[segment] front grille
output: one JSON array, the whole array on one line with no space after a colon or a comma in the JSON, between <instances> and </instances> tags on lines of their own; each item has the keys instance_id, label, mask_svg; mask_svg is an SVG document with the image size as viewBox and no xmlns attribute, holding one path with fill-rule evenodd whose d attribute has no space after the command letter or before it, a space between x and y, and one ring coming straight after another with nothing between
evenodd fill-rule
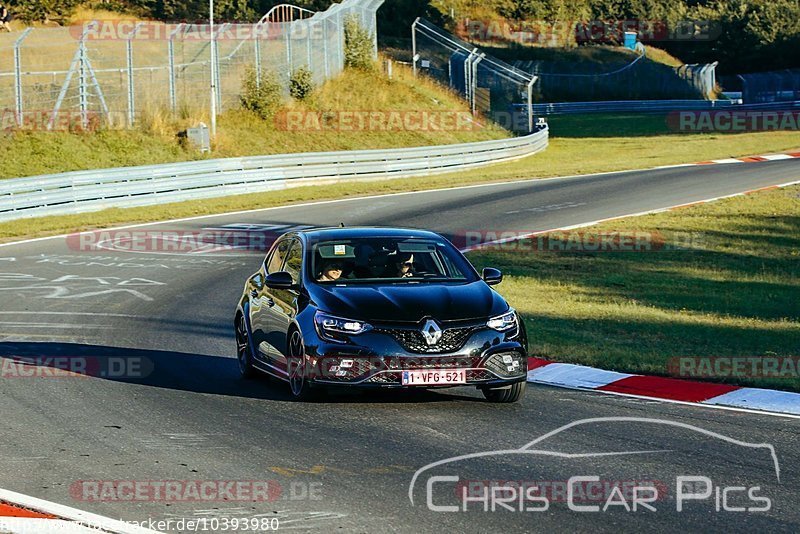
<instances>
[{"instance_id":1,"label":"front grille","mask_svg":"<svg viewBox=\"0 0 800 534\"><path fill-rule=\"evenodd\" d=\"M482 381L495 379L498 378L488 371L483 369L476 369L474 370L467 371L467 381L469 382Z\"/></svg>"},{"instance_id":2,"label":"front grille","mask_svg":"<svg viewBox=\"0 0 800 534\"><path fill-rule=\"evenodd\" d=\"M476 367L480 364L481 357L458 356L460 357L406 357L400 358L394 357L385 359L387 369L408 370L435 369L452 369Z\"/></svg>"},{"instance_id":3,"label":"front grille","mask_svg":"<svg viewBox=\"0 0 800 534\"><path fill-rule=\"evenodd\" d=\"M377 328L373 331L391 336L398 341L403 348L409 352L416 353L434 353L453 352L459 350L464 344L476 327L459 327L457 328L447 328L442 330L442 335L439 341L434 345L428 345L422 333L419 329L401 329Z\"/></svg>"},{"instance_id":4,"label":"front grille","mask_svg":"<svg viewBox=\"0 0 800 534\"><path fill-rule=\"evenodd\" d=\"M401 384L401 378L400 373L379 373L365 381L371 383L394 384Z\"/></svg>"}]
</instances>

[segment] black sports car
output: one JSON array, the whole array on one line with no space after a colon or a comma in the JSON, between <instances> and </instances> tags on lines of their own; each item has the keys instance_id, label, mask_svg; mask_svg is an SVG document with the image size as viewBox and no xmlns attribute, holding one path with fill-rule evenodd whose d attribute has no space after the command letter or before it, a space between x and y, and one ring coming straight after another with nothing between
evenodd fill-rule
<instances>
[{"instance_id":1,"label":"black sports car","mask_svg":"<svg viewBox=\"0 0 800 534\"><path fill-rule=\"evenodd\" d=\"M321 386L392 388L475 386L492 402L515 402L524 394L527 371L527 338L523 322L501 296L489 286L502 282L502 272L488 267L479 275L471 264L447 239L433 232L405 229L367 228L332 228L285 233L274 242L260 269L247 280L234 317L239 366L243 377L252 377L258 370L289 383L292 396L303 400Z\"/></svg>"}]
</instances>

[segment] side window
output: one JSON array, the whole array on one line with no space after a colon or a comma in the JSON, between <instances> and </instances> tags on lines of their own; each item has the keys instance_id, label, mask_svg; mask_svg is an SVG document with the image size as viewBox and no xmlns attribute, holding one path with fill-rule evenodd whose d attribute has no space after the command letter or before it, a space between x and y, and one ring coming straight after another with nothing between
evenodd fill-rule
<instances>
[{"instance_id":1,"label":"side window","mask_svg":"<svg viewBox=\"0 0 800 534\"><path fill-rule=\"evenodd\" d=\"M292 275L293 280L297 283L300 281L300 276L302 261L302 247L299 241L294 240L288 253L286 263L283 269Z\"/></svg>"},{"instance_id":2,"label":"side window","mask_svg":"<svg viewBox=\"0 0 800 534\"><path fill-rule=\"evenodd\" d=\"M280 271L287 254L291 240L286 239L280 242L279 242L269 258L266 267L266 274L269 274Z\"/></svg>"}]
</instances>

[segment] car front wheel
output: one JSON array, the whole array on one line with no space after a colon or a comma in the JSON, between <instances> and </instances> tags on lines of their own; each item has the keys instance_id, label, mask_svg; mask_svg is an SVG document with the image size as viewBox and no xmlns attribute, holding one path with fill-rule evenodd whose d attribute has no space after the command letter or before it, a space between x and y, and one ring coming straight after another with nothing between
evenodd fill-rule
<instances>
[{"instance_id":1,"label":"car front wheel","mask_svg":"<svg viewBox=\"0 0 800 534\"><path fill-rule=\"evenodd\" d=\"M305 349L301 333L297 330L293 330L290 334L287 358L290 391L294 399L300 401L310 400L313 396L312 386L309 382L308 377L307 361L305 355Z\"/></svg>"},{"instance_id":2,"label":"car front wheel","mask_svg":"<svg viewBox=\"0 0 800 534\"><path fill-rule=\"evenodd\" d=\"M235 334L237 350L237 357L240 373L243 378L248 379L255 377L257 372L252 365L249 340L244 315L239 315L235 324Z\"/></svg>"},{"instance_id":3,"label":"car front wheel","mask_svg":"<svg viewBox=\"0 0 800 534\"><path fill-rule=\"evenodd\" d=\"M498 403L511 403L519 401L524 395L526 388L526 382L517 382L509 387L503 388L484 388L482 391L485 397L489 402Z\"/></svg>"}]
</instances>

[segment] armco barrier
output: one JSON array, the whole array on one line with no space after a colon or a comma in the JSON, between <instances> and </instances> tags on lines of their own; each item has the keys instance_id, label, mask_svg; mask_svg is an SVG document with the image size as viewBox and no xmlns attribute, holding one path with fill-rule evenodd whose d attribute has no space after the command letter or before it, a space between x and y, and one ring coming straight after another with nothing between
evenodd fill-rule
<instances>
[{"instance_id":1,"label":"armco barrier","mask_svg":"<svg viewBox=\"0 0 800 534\"><path fill-rule=\"evenodd\" d=\"M631 101L564 102L537 104L533 104L533 113L535 117L560 114L615 113L664 113L682 111L707 111L716 110L751 111L791 110L800 108L800 101L791 101L760 104L742 104L732 100L637 100ZM513 104L514 111L526 114L526 104Z\"/></svg>"},{"instance_id":2,"label":"armco barrier","mask_svg":"<svg viewBox=\"0 0 800 534\"><path fill-rule=\"evenodd\" d=\"M544 128L523 137L469 143L413 148L277 155L224 159L63 173L0 181L0 221L31 217L88 212L113 207L131 207L280 189L296 186L345 180L370 180L425 175L460 170L523 157L544 150L548 143L548 128Z\"/></svg>"},{"instance_id":3,"label":"armco barrier","mask_svg":"<svg viewBox=\"0 0 800 534\"><path fill-rule=\"evenodd\" d=\"M729 109L736 105L732 100L635 100L633 101L608 101L586 102L566 102L539 104L533 106L534 116L540 116L560 114L609 113L623 112L652 113L689 110L702 110ZM524 112L524 104L514 104L519 111Z\"/></svg>"}]
</instances>

